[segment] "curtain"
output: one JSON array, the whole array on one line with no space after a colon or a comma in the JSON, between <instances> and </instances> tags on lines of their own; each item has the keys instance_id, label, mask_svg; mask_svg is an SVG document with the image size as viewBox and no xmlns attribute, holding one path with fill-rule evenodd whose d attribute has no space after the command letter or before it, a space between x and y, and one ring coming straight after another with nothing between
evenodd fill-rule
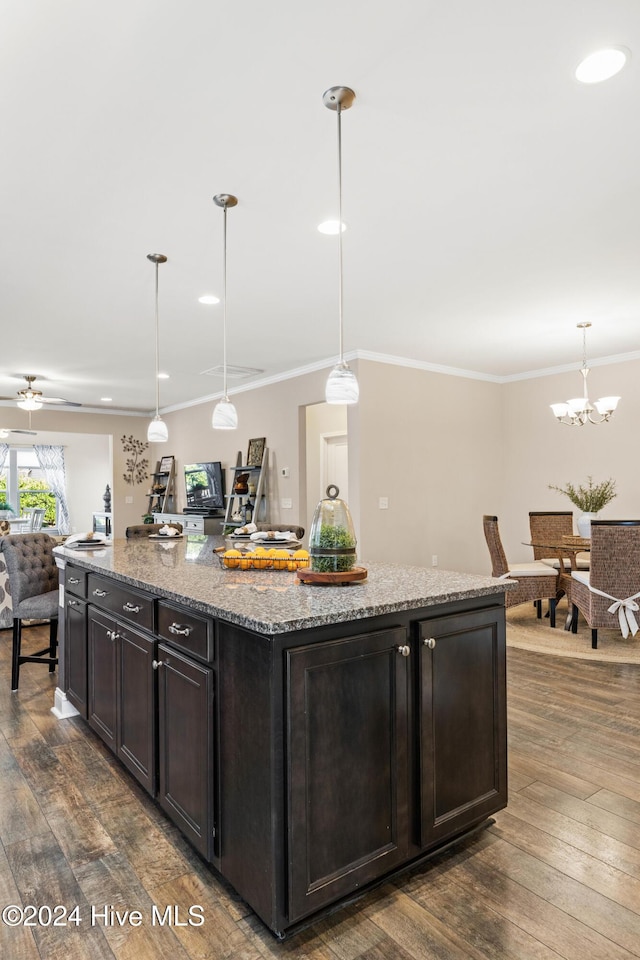
<instances>
[{"instance_id":1,"label":"curtain","mask_svg":"<svg viewBox=\"0 0 640 960\"><path fill-rule=\"evenodd\" d=\"M41 445L33 445L40 466L51 489L58 501L58 533L67 535L70 531L70 522L66 494L64 451L63 446Z\"/></svg>"},{"instance_id":2,"label":"curtain","mask_svg":"<svg viewBox=\"0 0 640 960\"><path fill-rule=\"evenodd\" d=\"M9 443L0 443L0 469L2 469L5 463L9 450Z\"/></svg>"}]
</instances>

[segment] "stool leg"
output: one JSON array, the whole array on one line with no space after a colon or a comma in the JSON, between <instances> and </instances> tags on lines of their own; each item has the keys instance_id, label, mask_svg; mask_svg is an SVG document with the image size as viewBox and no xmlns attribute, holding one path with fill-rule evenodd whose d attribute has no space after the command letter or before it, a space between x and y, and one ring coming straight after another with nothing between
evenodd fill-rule
<instances>
[{"instance_id":1,"label":"stool leg","mask_svg":"<svg viewBox=\"0 0 640 960\"><path fill-rule=\"evenodd\" d=\"M50 624L50 640L49 655L51 659L51 663L49 665L49 672L53 673L55 669L55 660L57 648L57 638L58 620L57 619L51 619Z\"/></svg>"},{"instance_id":2,"label":"stool leg","mask_svg":"<svg viewBox=\"0 0 640 960\"><path fill-rule=\"evenodd\" d=\"M12 658L12 668L11 691L17 691L19 683L20 655L21 649L21 622L20 618L13 618L13 635Z\"/></svg>"},{"instance_id":3,"label":"stool leg","mask_svg":"<svg viewBox=\"0 0 640 960\"><path fill-rule=\"evenodd\" d=\"M555 629L556 623L556 602L555 598L549 598L549 608L550 626Z\"/></svg>"}]
</instances>

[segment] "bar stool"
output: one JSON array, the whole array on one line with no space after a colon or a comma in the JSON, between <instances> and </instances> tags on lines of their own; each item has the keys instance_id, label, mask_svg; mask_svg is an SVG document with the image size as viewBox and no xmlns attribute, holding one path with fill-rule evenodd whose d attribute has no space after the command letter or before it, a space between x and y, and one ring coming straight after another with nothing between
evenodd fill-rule
<instances>
[{"instance_id":1,"label":"bar stool","mask_svg":"<svg viewBox=\"0 0 640 960\"><path fill-rule=\"evenodd\" d=\"M11 690L18 690L20 666L27 662L47 663L51 674L57 665L58 587L58 572L52 552L56 542L45 533L6 536L0 539L0 547L6 564L8 579L8 587L12 603L13 628L12 669ZM49 646L30 655L21 654L22 624L23 619L50 620Z\"/></svg>"}]
</instances>

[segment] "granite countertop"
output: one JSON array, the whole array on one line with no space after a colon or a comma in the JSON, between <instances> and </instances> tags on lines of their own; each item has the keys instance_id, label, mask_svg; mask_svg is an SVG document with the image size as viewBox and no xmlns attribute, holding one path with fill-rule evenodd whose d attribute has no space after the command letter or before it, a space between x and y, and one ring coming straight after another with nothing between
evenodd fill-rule
<instances>
[{"instance_id":1,"label":"granite countertop","mask_svg":"<svg viewBox=\"0 0 640 960\"><path fill-rule=\"evenodd\" d=\"M504 592L514 585L495 578L436 569L386 563L359 561L368 571L368 580L338 587L325 587L302 584L291 571L225 569L212 550L224 542L221 537L189 535L178 540L166 541L142 539L116 540L101 549L78 550L61 546L54 548L55 555L90 571L106 574L124 583L264 634L276 634L338 622L344 622L389 613Z\"/></svg>"}]
</instances>

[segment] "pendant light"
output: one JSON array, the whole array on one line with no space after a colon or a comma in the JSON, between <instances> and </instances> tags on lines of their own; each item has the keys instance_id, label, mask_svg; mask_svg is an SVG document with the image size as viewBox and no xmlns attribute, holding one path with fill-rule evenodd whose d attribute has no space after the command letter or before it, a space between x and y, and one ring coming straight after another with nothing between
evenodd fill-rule
<instances>
[{"instance_id":1,"label":"pendant light","mask_svg":"<svg viewBox=\"0 0 640 960\"><path fill-rule=\"evenodd\" d=\"M166 442L168 438L168 430L166 425L159 414L159 330L158 307L158 274L159 264L167 262L167 257L162 254L148 254L146 258L155 264L155 401L155 415L148 427L147 436L148 442Z\"/></svg>"},{"instance_id":2,"label":"pendant light","mask_svg":"<svg viewBox=\"0 0 640 960\"><path fill-rule=\"evenodd\" d=\"M213 199L215 204L223 209L223 397L215 406L212 417L212 425L213 429L230 430L236 429L238 425L237 413L234 405L229 399L227 389L227 305L226 284L227 262L227 208L236 206L238 201L235 196L228 194L217 194Z\"/></svg>"},{"instance_id":3,"label":"pendant light","mask_svg":"<svg viewBox=\"0 0 640 960\"><path fill-rule=\"evenodd\" d=\"M341 119L342 111L351 107L355 98L354 90L344 86L337 86L326 90L323 96L323 103L327 108L336 112L337 116L338 172L338 192L339 198L338 225L339 297L339 362L330 373L326 383L325 394L326 402L332 404L356 404L359 396L359 386L355 375L344 359L343 342L343 287L342 218L342 164Z\"/></svg>"}]
</instances>

